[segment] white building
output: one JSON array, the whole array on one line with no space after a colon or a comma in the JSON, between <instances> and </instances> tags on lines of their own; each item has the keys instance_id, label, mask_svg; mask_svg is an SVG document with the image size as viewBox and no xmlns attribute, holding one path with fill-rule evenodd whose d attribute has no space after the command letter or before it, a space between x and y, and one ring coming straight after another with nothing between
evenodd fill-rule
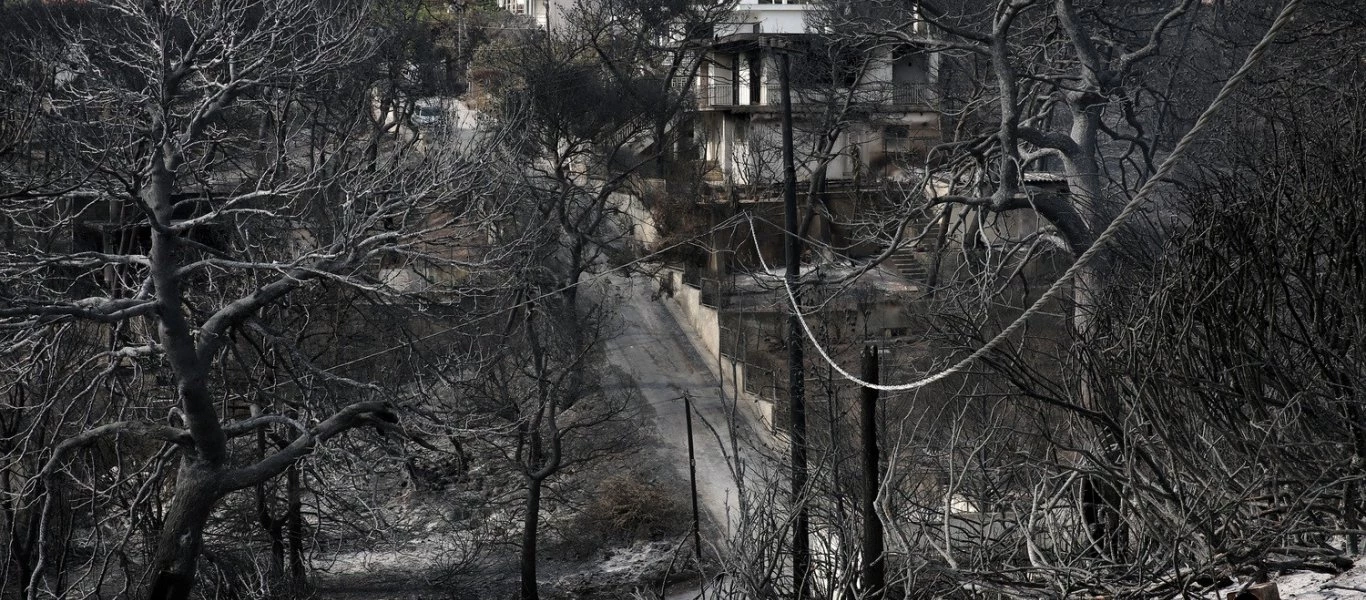
<instances>
[{"instance_id":1,"label":"white building","mask_svg":"<svg viewBox=\"0 0 1366 600\"><path fill-rule=\"evenodd\" d=\"M501 8L513 14L526 16L532 18L541 28L551 28L562 21L562 13L568 6L572 4L573 0L498 0Z\"/></svg>"},{"instance_id":2,"label":"white building","mask_svg":"<svg viewBox=\"0 0 1366 600\"><path fill-rule=\"evenodd\" d=\"M702 115L695 134L716 179L739 185L780 181L780 101L777 52L788 52L792 64L794 117L798 134L797 149L799 178L806 178L815 162L809 151L814 145L799 138L823 130L821 114L825 100L844 98L851 90L860 106L857 122L844 125L833 149L840 155L827 165L828 180L852 179L857 175L895 177L924 150L928 141L940 139L940 121L937 55L912 47L873 50L868 53L834 59L820 50L809 18L819 6L794 0L740 0L731 21L716 28L713 47L701 70L696 90ZM867 61L862 76L855 77L834 63L858 64Z\"/></svg>"}]
</instances>

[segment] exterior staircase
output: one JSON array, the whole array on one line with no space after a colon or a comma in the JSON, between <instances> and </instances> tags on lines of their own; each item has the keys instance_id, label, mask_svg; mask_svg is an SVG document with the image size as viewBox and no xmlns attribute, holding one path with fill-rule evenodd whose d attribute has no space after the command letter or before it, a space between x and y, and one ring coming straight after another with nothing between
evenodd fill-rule
<instances>
[{"instance_id":1,"label":"exterior staircase","mask_svg":"<svg viewBox=\"0 0 1366 600\"><path fill-rule=\"evenodd\" d=\"M898 273L912 281L925 282L929 279L929 266L933 256L934 245L937 238L936 232L931 231L916 243L905 243L890 256L890 261ZM907 240L912 239L931 226L932 216L923 216L912 221L906 225L905 236Z\"/></svg>"},{"instance_id":2,"label":"exterior staircase","mask_svg":"<svg viewBox=\"0 0 1366 600\"><path fill-rule=\"evenodd\" d=\"M908 247L904 247L894 252L890 259L897 272L908 279L918 282L924 282L928 280L929 270L927 261L929 253Z\"/></svg>"}]
</instances>

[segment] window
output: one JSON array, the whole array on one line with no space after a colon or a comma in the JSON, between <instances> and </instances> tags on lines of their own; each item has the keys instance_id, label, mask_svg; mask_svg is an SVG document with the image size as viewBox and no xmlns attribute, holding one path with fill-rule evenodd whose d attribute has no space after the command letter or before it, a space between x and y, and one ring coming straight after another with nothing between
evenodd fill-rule
<instances>
[{"instance_id":1,"label":"window","mask_svg":"<svg viewBox=\"0 0 1366 600\"><path fill-rule=\"evenodd\" d=\"M715 28L714 24L708 23L688 23L686 26L686 35L687 39L696 40L704 40L711 39L715 34Z\"/></svg>"},{"instance_id":2,"label":"window","mask_svg":"<svg viewBox=\"0 0 1366 600\"><path fill-rule=\"evenodd\" d=\"M900 152L906 152L910 150L910 127L907 125L897 124L885 126L883 134L884 151L889 153Z\"/></svg>"}]
</instances>

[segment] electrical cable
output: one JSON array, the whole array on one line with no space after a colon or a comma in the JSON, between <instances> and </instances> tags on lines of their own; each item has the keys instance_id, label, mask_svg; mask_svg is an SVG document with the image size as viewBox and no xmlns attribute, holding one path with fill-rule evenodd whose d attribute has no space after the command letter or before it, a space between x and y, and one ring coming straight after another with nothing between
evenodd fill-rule
<instances>
[{"instance_id":1,"label":"electrical cable","mask_svg":"<svg viewBox=\"0 0 1366 600\"><path fill-rule=\"evenodd\" d=\"M1172 170L1192 145L1200 132L1212 122L1214 116L1233 94L1265 54L1273 41L1282 30L1289 25L1304 0L1289 0L1262 38L1250 52L1241 66L1224 84L1218 94L1155 172L1095 240L1039 298L1005 328L971 354L948 368L907 383L897 384L877 384L865 381L839 366L820 344L803 315L794 292L785 277L783 283L793 310L806 334L821 357L844 378L863 387L892 392L914 390L944 379L962 371L993 350L1022 327L1028 319L1040 312L1046 304L1058 296L1065 285L1090 263L1105 245L1116 237L1124 223L1139 210L1141 204L1160 183L1166 180ZM751 233L757 252L759 247L752 216L748 216ZM759 252L760 263L769 271Z\"/></svg>"}]
</instances>

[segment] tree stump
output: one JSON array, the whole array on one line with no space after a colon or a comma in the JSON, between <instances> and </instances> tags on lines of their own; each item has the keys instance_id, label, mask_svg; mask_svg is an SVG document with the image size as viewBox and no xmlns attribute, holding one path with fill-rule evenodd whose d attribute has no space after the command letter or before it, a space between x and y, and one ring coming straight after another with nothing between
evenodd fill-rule
<instances>
[{"instance_id":1,"label":"tree stump","mask_svg":"<svg viewBox=\"0 0 1366 600\"><path fill-rule=\"evenodd\" d=\"M1280 600L1277 584L1273 582L1254 584L1241 591L1227 593L1227 600Z\"/></svg>"}]
</instances>

